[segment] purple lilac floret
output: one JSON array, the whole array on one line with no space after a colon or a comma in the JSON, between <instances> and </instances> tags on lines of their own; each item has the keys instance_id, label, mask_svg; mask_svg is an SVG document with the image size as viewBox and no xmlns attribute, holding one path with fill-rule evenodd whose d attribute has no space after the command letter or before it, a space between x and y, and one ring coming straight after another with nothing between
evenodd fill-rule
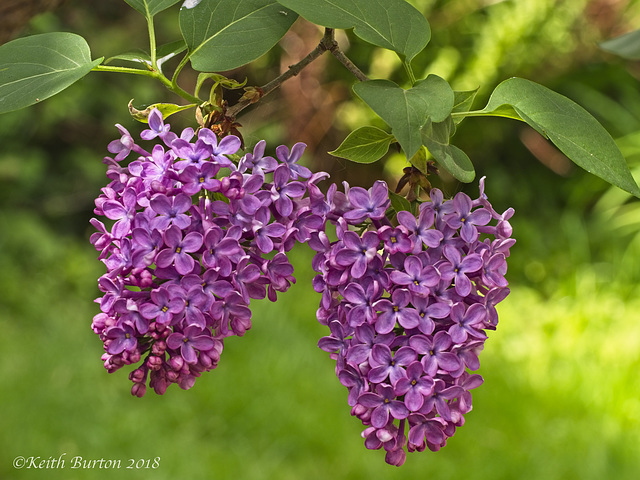
<instances>
[{"instance_id":1,"label":"purple lilac floret","mask_svg":"<svg viewBox=\"0 0 640 480\"><path fill-rule=\"evenodd\" d=\"M464 421L464 415L473 408L470 390L482 385L482 376L470 372L479 368L478 356L487 338L486 331L495 329L498 322L495 306L509 294L505 277L510 247L515 243L509 221L514 209L498 214L484 195L484 177L480 182L480 197L475 200L460 192L451 200L445 200L441 190L431 189L429 201L421 203L416 212L400 211L392 223L384 212L389 206L387 185L379 181L369 190L345 185L345 194L333 187L321 202L312 191L312 207L330 220L319 232L312 234L309 244L317 253L311 265L318 274L313 282L315 290L322 294L317 320L330 328L330 334L319 341L319 347L336 360L336 375L349 392L348 401L352 412L366 427L362 434L367 449L385 449L387 464L403 465L407 452L441 449Z\"/></svg>"},{"instance_id":2,"label":"purple lilac floret","mask_svg":"<svg viewBox=\"0 0 640 480\"><path fill-rule=\"evenodd\" d=\"M102 359L107 370L112 372L126 365L138 365L130 374L133 395L142 397L148 386L161 395L174 382L184 389L191 388L202 373L217 367L225 339L230 336L242 336L251 326L250 299L267 297L273 301L296 281L287 254L295 242L306 242L325 222L325 217L311 206L318 201L319 190L315 183L327 177L324 173L314 174L298 163L306 145L298 143L290 150L283 145L276 149L277 159L264 155L266 143L262 141L244 156L238 153L241 142L233 134L220 139L210 129L186 129L179 135L171 131L157 108L149 115L149 127L139 136L153 145L140 147L126 129L117 125L121 137L109 144L108 149L116 158L105 157L110 182L96 200L95 214L103 219L91 219L98 232L90 237L108 271L97 282L103 295L97 299L101 312L94 317L92 328L104 344L105 352Z\"/></svg>"}]
</instances>

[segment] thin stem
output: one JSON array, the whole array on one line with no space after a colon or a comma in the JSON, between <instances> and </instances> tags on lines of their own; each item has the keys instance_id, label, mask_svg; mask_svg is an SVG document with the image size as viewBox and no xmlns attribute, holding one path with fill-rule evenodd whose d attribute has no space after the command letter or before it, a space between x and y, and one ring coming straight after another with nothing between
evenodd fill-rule
<instances>
[{"instance_id":1,"label":"thin stem","mask_svg":"<svg viewBox=\"0 0 640 480\"><path fill-rule=\"evenodd\" d=\"M304 68L325 52L327 49L326 42L333 39L333 29L327 28L321 41L312 52L311 52L299 62L294 65L290 66L288 70L273 80L259 88L261 92L261 97L264 97L280 86L283 82L296 75ZM241 111L252 103L250 100L243 100L232 106L226 112L230 118L235 118Z\"/></svg>"},{"instance_id":2,"label":"thin stem","mask_svg":"<svg viewBox=\"0 0 640 480\"><path fill-rule=\"evenodd\" d=\"M450 115L454 118L478 117L485 116L489 116L507 118L521 121L526 123L523 119L513 115L507 112L503 113L497 112L486 112L482 110L475 110L477 111L458 112L454 112Z\"/></svg>"},{"instance_id":3,"label":"thin stem","mask_svg":"<svg viewBox=\"0 0 640 480\"><path fill-rule=\"evenodd\" d=\"M189 59L189 55L187 53L182 59L179 64L176 68L173 74L171 82L176 88L177 86L177 79L179 74L184 67L187 63Z\"/></svg>"},{"instance_id":4,"label":"thin stem","mask_svg":"<svg viewBox=\"0 0 640 480\"><path fill-rule=\"evenodd\" d=\"M154 72L150 70L145 70L134 68L126 67L122 67L102 65L98 65L91 70L93 71L98 71L120 73L124 73L140 75L151 77L155 76Z\"/></svg>"},{"instance_id":5,"label":"thin stem","mask_svg":"<svg viewBox=\"0 0 640 480\"><path fill-rule=\"evenodd\" d=\"M325 32L321 40L314 50L300 61L294 65L290 66L288 70L268 83L259 88L262 98L277 88L285 81L294 76L298 75L300 71L324 53L324 52L329 51L357 78L362 82L368 79L351 60L347 58L341 50L334 37L334 29L330 28L325 28ZM227 110L226 115L233 119L243 110L253 102L249 100L243 100L232 106Z\"/></svg>"},{"instance_id":6,"label":"thin stem","mask_svg":"<svg viewBox=\"0 0 640 480\"><path fill-rule=\"evenodd\" d=\"M159 70L157 63L156 44L155 31L153 21L153 17L149 16L147 19L148 31L149 35L150 47L151 63L153 70Z\"/></svg>"},{"instance_id":7,"label":"thin stem","mask_svg":"<svg viewBox=\"0 0 640 480\"><path fill-rule=\"evenodd\" d=\"M134 68L99 65L91 70L96 71L135 74L145 76L159 80L165 87L177 95L185 99L191 103L199 104L203 102L197 97L190 94L178 86L173 84L170 80L161 73L157 71L136 69Z\"/></svg>"},{"instance_id":8,"label":"thin stem","mask_svg":"<svg viewBox=\"0 0 640 480\"><path fill-rule=\"evenodd\" d=\"M342 63L356 78L362 82L368 79L366 75L343 53L334 37L334 32L333 28L325 28L324 35L317 46L304 58L294 65L291 65L287 71L260 87L261 94L261 98L270 93L280 86L285 81L297 75L308 65L325 52L328 51ZM234 118L243 110L253 103L249 100L243 100L230 107L227 111L227 117Z\"/></svg>"},{"instance_id":9,"label":"thin stem","mask_svg":"<svg viewBox=\"0 0 640 480\"><path fill-rule=\"evenodd\" d=\"M409 77L411 85L413 86L416 82L416 78L410 63L406 61L402 61L406 72Z\"/></svg>"},{"instance_id":10,"label":"thin stem","mask_svg":"<svg viewBox=\"0 0 640 480\"><path fill-rule=\"evenodd\" d=\"M360 81L367 81L368 77L343 53L336 43L334 48L330 49L331 53Z\"/></svg>"}]
</instances>

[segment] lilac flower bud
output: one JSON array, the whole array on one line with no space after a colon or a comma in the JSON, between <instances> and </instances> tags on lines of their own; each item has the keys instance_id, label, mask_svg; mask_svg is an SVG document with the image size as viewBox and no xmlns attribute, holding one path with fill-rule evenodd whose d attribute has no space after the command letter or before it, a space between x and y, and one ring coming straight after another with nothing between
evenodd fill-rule
<instances>
[{"instance_id":1,"label":"lilac flower bud","mask_svg":"<svg viewBox=\"0 0 640 480\"><path fill-rule=\"evenodd\" d=\"M146 392L146 385L143 383L134 383L131 390L132 395L137 397L142 398Z\"/></svg>"}]
</instances>

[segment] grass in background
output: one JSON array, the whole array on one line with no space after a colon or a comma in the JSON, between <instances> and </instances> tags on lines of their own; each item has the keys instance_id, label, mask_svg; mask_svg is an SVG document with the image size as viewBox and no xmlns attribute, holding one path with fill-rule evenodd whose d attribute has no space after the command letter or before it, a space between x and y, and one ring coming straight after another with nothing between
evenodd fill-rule
<instances>
[{"instance_id":1,"label":"grass in background","mask_svg":"<svg viewBox=\"0 0 640 480\"><path fill-rule=\"evenodd\" d=\"M491 333L480 361L485 384L474 392L474 409L443 451L411 454L402 468L385 465L382 451L367 451L360 436L361 422L350 416L345 391L334 376L334 363L315 344L326 330L314 319L319 297L311 288L310 252L304 248L293 253L298 283L275 304L265 301L253 303L253 328L242 338L228 339L218 368L200 378L189 392L172 385L163 397L150 392L141 400L129 395L128 369L109 376L100 364L101 343L88 327L98 307L90 302L97 296L96 279L103 271L90 245L53 234L29 212L0 214L0 382L0 479L17 479L166 479L369 479L373 478L488 479L635 479L640 468L640 322L640 297L621 298L614 287L600 288L589 268L578 272L569 289L548 300L523 287L514 286L512 295L502 304L499 330ZM65 470L15 470L11 464L15 456L57 457L66 452ZM79 455L86 459L121 459L123 470L70 470L71 458ZM152 459L161 457L157 470L126 470L127 459Z\"/></svg>"}]
</instances>

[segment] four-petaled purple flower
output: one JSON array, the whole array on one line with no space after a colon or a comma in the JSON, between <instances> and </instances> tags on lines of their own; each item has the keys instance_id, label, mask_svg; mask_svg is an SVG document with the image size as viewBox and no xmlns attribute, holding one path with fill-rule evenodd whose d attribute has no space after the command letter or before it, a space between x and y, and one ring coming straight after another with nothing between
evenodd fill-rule
<instances>
[{"instance_id":1,"label":"four-petaled purple flower","mask_svg":"<svg viewBox=\"0 0 640 480\"><path fill-rule=\"evenodd\" d=\"M455 212L446 216L445 220L450 227L456 229L460 229L460 236L466 242L471 243L478 239L478 232L476 226L483 226L490 222L491 218L491 214L487 209L483 208L477 209L471 213L472 205L471 199L465 194L460 192L453 198L453 205Z\"/></svg>"},{"instance_id":2,"label":"four-petaled purple flower","mask_svg":"<svg viewBox=\"0 0 640 480\"><path fill-rule=\"evenodd\" d=\"M113 326L107 329L105 334L106 338L110 340L107 350L108 353L114 355L122 353L124 350L129 351L133 350L137 347L136 332L130 325L122 323L124 324Z\"/></svg>"},{"instance_id":3,"label":"four-petaled purple flower","mask_svg":"<svg viewBox=\"0 0 640 480\"><path fill-rule=\"evenodd\" d=\"M444 245L443 254L449 262L444 262L439 268L442 278L447 281L454 280L455 288L456 293L462 297L465 297L470 294L473 286L468 274L479 271L483 265L482 259L480 255L476 253L466 255L463 259L460 250L450 245Z\"/></svg>"},{"instance_id":4,"label":"four-petaled purple flower","mask_svg":"<svg viewBox=\"0 0 640 480\"><path fill-rule=\"evenodd\" d=\"M418 295L427 296L431 292L431 288L437 286L440 280L440 276L437 269L432 265L424 265L420 258L416 256L408 256L404 262L404 271L395 271L391 272L390 277L394 283L405 286L412 292Z\"/></svg>"},{"instance_id":5,"label":"four-petaled purple flower","mask_svg":"<svg viewBox=\"0 0 640 480\"><path fill-rule=\"evenodd\" d=\"M102 208L104 215L113 220L117 220L113 226L111 233L117 239L122 238L130 233L132 222L136 212L137 204L137 196L134 188L126 188L122 195L122 203L115 200L107 200L102 204Z\"/></svg>"},{"instance_id":6,"label":"four-petaled purple flower","mask_svg":"<svg viewBox=\"0 0 640 480\"><path fill-rule=\"evenodd\" d=\"M195 325L191 325L185 328L183 332L173 332L167 339L167 347L175 350L179 350L182 357L187 364L195 364L198 359L198 353L195 351L205 352L212 349L215 343L212 337L206 334L206 330Z\"/></svg>"},{"instance_id":7,"label":"four-petaled purple flower","mask_svg":"<svg viewBox=\"0 0 640 480\"><path fill-rule=\"evenodd\" d=\"M191 232L183 237L180 229L175 224L165 231L164 237L164 241L167 247L159 252L155 263L160 267L167 267L175 263L175 267L178 273L182 275L189 273L193 270L195 263L194 258L188 254L199 251L203 243L203 238L201 234L197 232Z\"/></svg>"},{"instance_id":8,"label":"four-petaled purple flower","mask_svg":"<svg viewBox=\"0 0 640 480\"><path fill-rule=\"evenodd\" d=\"M349 189L348 196L352 209L344 214L344 218L351 223L359 223L368 218L375 220L379 220L383 218L390 203L387 186L385 182L377 180L369 190L359 187L354 187Z\"/></svg>"},{"instance_id":9,"label":"four-petaled purple flower","mask_svg":"<svg viewBox=\"0 0 640 480\"><path fill-rule=\"evenodd\" d=\"M391 332L395 327L397 323L405 329L409 329L417 327L421 321L417 311L413 307L409 306L412 298L410 292L404 289L396 289L393 293L391 299L383 299L376 302L375 307L379 312L375 326L377 333L384 334Z\"/></svg>"},{"instance_id":10,"label":"four-petaled purple flower","mask_svg":"<svg viewBox=\"0 0 640 480\"><path fill-rule=\"evenodd\" d=\"M369 380L374 383L381 383L388 378L391 384L393 384L405 375L405 367L414 361L417 357L416 351L409 346L405 346L392 353L391 349L386 344L375 344L372 349L370 364L373 368L369 371L368 376Z\"/></svg>"},{"instance_id":11,"label":"four-petaled purple flower","mask_svg":"<svg viewBox=\"0 0 640 480\"><path fill-rule=\"evenodd\" d=\"M152 140L157 137L163 138L168 132L169 134L170 125L164 123L163 117L158 108L153 108L148 117L148 124L150 128L142 131L140 135L144 140Z\"/></svg>"},{"instance_id":12,"label":"four-petaled purple flower","mask_svg":"<svg viewBox=\"0 0 640 480\"><path fill-rule=\"evenodd\" d=\"M183 193L181 193L173 197L168 197L163 194L158 194L151 198L150 203L151 208L158 216L152 219L149 225L151 229L165 230L169 225L173 225L180 229L185 229L191 224L191 219L186 213L192 205L191 198Z\"/></svg>"},{"instance_id":13,"label":"four-petaled purple flower","mask_svg":"<svg viewBox=\"0 0 640 480\"><path fill-rule=\"evenodd\" d=\"M405 395L405 404L410 411L417 412L423 405L425 397L429 396L433 391L435 383L431 375L424 375L423 365L418 361L414 361L407 368L405 377L402 377L393 385L397 396Z\"/></svg>"},{"instance_id":14,"label":"four-petaled purple flower","mask_svg":"<svg viewBox=\"0 0 640 480\"><path fill-rule=\"evenodd\" d=\"M350 231L345 231L343 238L343 243L345 248L339 251L336 255L336 262L343 267L351 267L351 275L355 278L360 278L365 274L368 264L376 257L378 248L380 241L376 232L367 231L361 238L357 233Z\"/></svg>"},{"instance_id":15,"label":"four-petaled purple flower","mask_svg":"<svg viewBox=\"0 0 640 480\"><path fill-rule=\"evenodd\" d=\"M376 428L382 428L387 425L391 417L397 419L404 419L409 415L409 411L403 402L396 400L396 394L391 386L381 384L376 388L376 393L368 392L361 394L358 398L357 402L362 406L373 409L371 416L371 424Z\"/></svg>"},{"instance_id":16,"label":"four-petaled purple flower","mask_svg":"<svg viewBox=\"0 0 640 480\"><path fill-rule=\"evenodd\" d=\"M299 177L308 178L312 176L312 172L307 168L297 163L301 157L307 145L299 141L292 148L290 153L288 147L282 145L276 148L276 157L287 166L291 172L291 177L295 180Z\"/></svg>"}]
</instances>

